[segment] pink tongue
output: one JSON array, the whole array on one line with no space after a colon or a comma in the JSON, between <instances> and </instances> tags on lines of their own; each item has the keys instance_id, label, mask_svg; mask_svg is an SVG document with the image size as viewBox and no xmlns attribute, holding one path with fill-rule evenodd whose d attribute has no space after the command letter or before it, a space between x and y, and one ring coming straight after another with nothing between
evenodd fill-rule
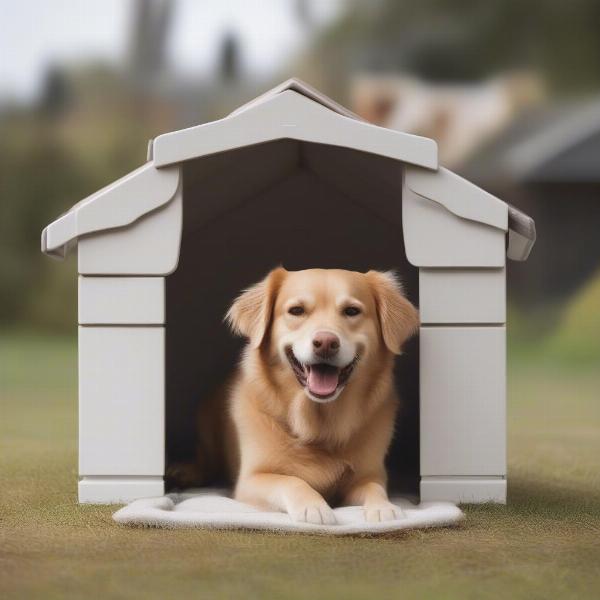
<instances>
[{"instance_id":1,"label":"pink tongue","mask_svg":"<svg viewBox=\"0 0 600 600\"><path fill-rule=\"evenodd\" d=\"M317 366L312 366L309 371L308 378L308 387L310 392L320 396L327 396L334 393L338 384L338 376L339 372L337 368L333 367Z\"/></svg>"}]
</instances>

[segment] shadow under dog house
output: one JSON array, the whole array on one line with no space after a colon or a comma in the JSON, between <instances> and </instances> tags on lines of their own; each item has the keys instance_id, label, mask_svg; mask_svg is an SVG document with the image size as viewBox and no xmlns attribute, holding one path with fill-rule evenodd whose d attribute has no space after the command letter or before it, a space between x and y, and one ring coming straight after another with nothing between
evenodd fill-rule
<instances>
[{"instance_id":1,"label":"shadow under dog house","mask_svg":"<svg viewBox=\"0 0 600 600\"><path fill-rule=\"evenodd\" d=\"M203 325L201 340L191 323L212 310L219 325L229 300L280 260L272 252L276 239L283 254L303 256L307 266L351 265L358 269L379 268L377 252L399 255L416 273L421 323L419 341L420 499L469 502L506 501L506 257L525 261L536 238L532 219L439 165L435 141L379 127L366 122L301 81L286 82L219 121L161 135L150 143L147 164L79 203L42 231L42 251L62 259L78 243L79 301L79 502L111 503L164 494L166 389L176 399L186 380L190 389L203 378L193 378L194 364L206 364L204 375L222 377L220 363L233 351L227 345L208 351L216 326ZM168 383L168 371L187 364L187 379L183 370ZM171 343L167 334L172 323L180 323ZM186 416L178 426L194 420Z\"/></svg>"}]
</instances>

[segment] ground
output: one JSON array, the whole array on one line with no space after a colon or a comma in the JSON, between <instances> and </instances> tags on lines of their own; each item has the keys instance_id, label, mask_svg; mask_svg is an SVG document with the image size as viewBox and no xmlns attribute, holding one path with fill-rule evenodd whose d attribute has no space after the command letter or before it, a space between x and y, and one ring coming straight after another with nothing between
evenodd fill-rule
<instances>
[{"instance_id":1,"label":"ground","mask_svg":"<svg viewBox=\"0 0 600 600\"><path fill-rule=\"evenodd\" d=\"M0 597L5 598L170 598L188 596L203 598L445 598L598 598L600 589L600 369L569 367L545 361L530 353L512 353L509 369L509 506L465 506L467 518L460 527L396 534L381 538L327 538L259 533L143 530L119 527L110 520L114 507L79 506L76 502L76 342L72 339L43 339L18 335L0 336L0 485Z\"/></svg>"}]
</instances>

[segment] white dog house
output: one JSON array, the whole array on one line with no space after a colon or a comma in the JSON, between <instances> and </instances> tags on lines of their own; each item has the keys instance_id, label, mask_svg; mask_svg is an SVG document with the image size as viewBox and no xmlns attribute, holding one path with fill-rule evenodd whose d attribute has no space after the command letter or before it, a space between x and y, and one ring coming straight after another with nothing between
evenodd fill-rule
<instances>
[{"instance_id":1,"label":"white dog house","mask_svg":"<svg viewBox=\"0 0 600 600\"><path fill-rule=\"evenodd\" d=\"M237 292L280 262L289 268L339 266L361 270L403 265L417 274L409 290L419 304L422 323L419 340L420 406L420 493L423 500L488 501L505 502L506 496L506 258L525 260L536 238L533 220L439 165L435 141L373 126L298 80L290 80L221 120L159 136L150 144L148 163L81 202L42 231L42 251L62 259L77 242L79 275L79 501L108 503L164 494L166 440L179 428L193 428L193 415L177 404L183 396L193 397L207 378L220 379L237 358L220 320Z\"/></svg>"}]
</instances>

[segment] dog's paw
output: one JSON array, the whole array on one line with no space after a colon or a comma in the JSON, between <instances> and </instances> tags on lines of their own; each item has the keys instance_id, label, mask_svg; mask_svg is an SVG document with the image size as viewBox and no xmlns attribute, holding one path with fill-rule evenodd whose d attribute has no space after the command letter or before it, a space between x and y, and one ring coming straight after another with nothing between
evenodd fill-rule
<instances>
[{"instance_id":1,"label":"dog's paw","mask_svg":"<svg viewBox=\"0 0 600 600\"><path fill-rule=\"evenodd\" d=\"M327 503L320 503L318 504L310 504L296 509L289 513L293 521L307 523L322 525L336 525L337 523L334 513Z\"/></svg>"},{"instance_id":2,"label":"dog's paw","mask_svg":"<svg viewBox=\"0 0 600 600\"><path fill-rule=\"evenodd\" d=\"M401 519L405 518L405 513L401 508L391 503L388 502L379 504L367 505L363 507L366 521L373 523Z\"/></svg>"}]
</instances>

